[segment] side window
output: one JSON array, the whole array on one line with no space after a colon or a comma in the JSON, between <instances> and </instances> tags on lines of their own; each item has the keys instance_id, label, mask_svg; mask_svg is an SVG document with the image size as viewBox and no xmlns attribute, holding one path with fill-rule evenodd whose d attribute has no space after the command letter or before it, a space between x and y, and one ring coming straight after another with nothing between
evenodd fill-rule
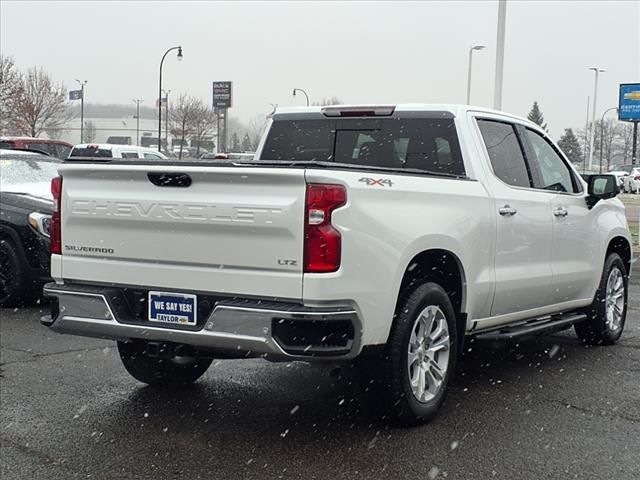
<instances>
[{"instance_id":1,"label":"side window","mask_svg":"<svg viewBox=\"0 0 640 480\"><path fill-rule=\"evenodd\" d=\"M513 125L511 124L491 120L479 119L477 123L481 132L495 175L509 185L521 187L531 187L531 182L522 150Z\"/></svg>"},{"instance_id":2,"label":"side window","mask_svg":"<svg viewBox=\"0 0 640 480\"><path fill-rule=\"evenodd\" d=\"M533 156L530 160L531 170L537 171L537 175L534 175L534 188L563 192L577 192L578 190L574 182L569 168L556 151L543 136L532 130L526 129L525 134L532 150Z\"/></svg>"},{"instance_id":3,"label":"side window","mask_svg":"<svg viewBox=\"0 0 640 480\"><path fill-rule=\"evenodd\" d=\"M138 153L136 152L122 152L122 157L120 158L128 159L137 158L135 159L139 158Z\"/></svg>"},{"instance_id":4,"label":"side window","mask_svg":"<svg viewBox=\"0 0 640 480\"><path fill-rule=\"evenodd\" d=\"M67 159L71 150L71 147L61 144L57 144L56 147L57 151L57 155L56 156L61 159Z\"/></svg>"},{"instance_id":5,"label":"side window","mask_svg":"<svg viewBox=\"0 0 640 480\"><path fill-rule=\"evenodd\" d=\"M145 153L147 152L143 153L143 158L145 159L149 159L160 160L161 158L160 156L152 153Z\"/></svg>"}]
</instances>

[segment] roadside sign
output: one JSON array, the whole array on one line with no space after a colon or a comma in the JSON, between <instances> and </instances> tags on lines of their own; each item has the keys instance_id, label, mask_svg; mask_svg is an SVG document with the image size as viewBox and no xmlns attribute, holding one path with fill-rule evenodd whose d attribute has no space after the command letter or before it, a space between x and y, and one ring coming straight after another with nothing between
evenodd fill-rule
<instances>
[{"instance_id":1,"label":"roadside sign","mask_svg":"<svg viewBox=\"0 0 640 480\"><path fill-rule=\"evenodd\" d=\"M82 99L83 95L83 91L81 90L71 90L73 91L69 91L69 100L78 100Z\"/></svg>"},{"instance_id":2,"label":"roadside sign","mask_svg":"<svg viewBox=\"0 0 640 480\"><path fill-rule=\"evenodd\" d=\"M213 105L214 109L219 109L230 108L232 105L232 81L217 81L213 83Z\"/></svg>"},{"instance_id":3,"label":"roadside sign","mask_svg":"<svg viewBox=\"0 0 640 480\"><path fill-rule=\"evenodd\" d=\"M640 120L640 83L634 84L620 84L618 117L620 121L639 122Z\"/></svg>"}]
</instances>

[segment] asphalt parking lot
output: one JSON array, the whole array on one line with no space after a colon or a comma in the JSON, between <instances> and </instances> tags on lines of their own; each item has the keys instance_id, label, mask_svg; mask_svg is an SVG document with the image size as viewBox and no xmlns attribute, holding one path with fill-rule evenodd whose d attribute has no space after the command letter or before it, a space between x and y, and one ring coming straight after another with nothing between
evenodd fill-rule
<instances>
[{"instance_id":1,"label":"asphalt parking lot","mask_svg":"<svg viewBox=\"0 0 640 480\"><path fill-rule=\"evenodd\" d=\"M301 363L268 363L262 360L218 361L195 386L178 391L162 391L140 385L123 370L112 342L58 335L39 325L40 309L0 310L1 358L1 479L24 479L304 479L399 478L424 479L640 479L640 274L632 280L628 321L622 341L615 347L584 348L570 331L509 347L475 343L462 361L450 395L438 419L426 426L405 430L375 418L363 401L353 373Z\"/></svg>"}]
</instances>

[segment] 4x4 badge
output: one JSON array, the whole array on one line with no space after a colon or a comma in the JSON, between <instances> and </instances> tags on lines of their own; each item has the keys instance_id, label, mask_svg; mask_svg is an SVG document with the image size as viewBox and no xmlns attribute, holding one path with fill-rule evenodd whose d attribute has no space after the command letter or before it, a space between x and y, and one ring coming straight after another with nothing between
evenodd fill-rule
<instances>
[{"instance_id":1,"label":"4x4 badge","mask_svg":"<svg viewBox=\"0 0 640 480\"><path fill-rule=\"evenodd\" d=\"M386 186L391 187L393 186L393 182L389 179L381 178L378 179L369 177L363 177L359 179L359 182L363 182L365 183L369 186L379 186L383 187Z\"/></svg>"}]
</instances>

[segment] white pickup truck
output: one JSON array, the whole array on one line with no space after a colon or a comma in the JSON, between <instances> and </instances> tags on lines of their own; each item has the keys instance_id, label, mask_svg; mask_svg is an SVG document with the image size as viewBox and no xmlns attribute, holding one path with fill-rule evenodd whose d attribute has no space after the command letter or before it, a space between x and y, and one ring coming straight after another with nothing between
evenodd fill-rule
<instances>
[{"instance_id":1,"label":"white pickup truck","mask_svg":"<svg viewBox=\"0 0 640 480\"><path fill-rule=\"evenodd\" d=\"M443 400L465 337L511 339L574 327L581 341L597 344L614 344L625 328L628 277L632 261L630 236L614 176L593 175L586 184L543 130L523 119L493 111L454 105L402 105L394 106L342 106L283 109L274 114L253 161L153 162L95 158L67 160L51 184L57 207L51 223L53 281L43 290L51 300L52 316L42 322L56 332L115 339L125 368L137 379L148 384L183 384L197 380L215 358L261 357L277 360L332 361L357 360L378 403L384 399L391 415L410 425L432 419Z\"/></svg>"}]
</instances>

